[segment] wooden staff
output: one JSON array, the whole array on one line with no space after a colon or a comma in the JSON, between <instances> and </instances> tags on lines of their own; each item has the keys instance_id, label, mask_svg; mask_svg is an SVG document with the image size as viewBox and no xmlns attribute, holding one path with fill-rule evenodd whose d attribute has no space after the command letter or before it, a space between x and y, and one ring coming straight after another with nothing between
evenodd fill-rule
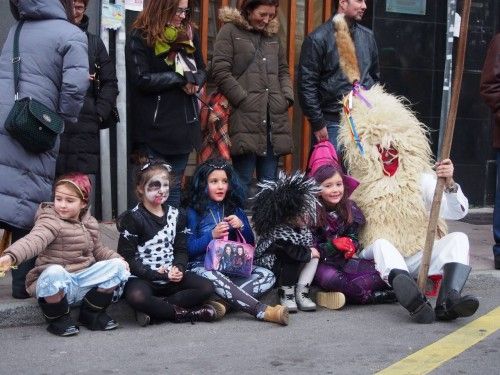
<instances>
[{"instance_id":1,"label":"wooden staff","mask_svg":"<svg viewBox=\"0 0 500 375\"><path fill-rule=\"evenodd\" d=\"M438 160L443 160L449 158L453 137L461 86L464 64L467 39L468 28L471 0L464 0L459 39L457 54L457 63L453 80L451 101L442 144L441 153ZM435 241L437 226L441 204L442 197L445 185L445 178L438 178L431 208L424 250L418 277L418 285L422 292L425 292L426 283L434 241Z\"/></svg>"}]
</instances>

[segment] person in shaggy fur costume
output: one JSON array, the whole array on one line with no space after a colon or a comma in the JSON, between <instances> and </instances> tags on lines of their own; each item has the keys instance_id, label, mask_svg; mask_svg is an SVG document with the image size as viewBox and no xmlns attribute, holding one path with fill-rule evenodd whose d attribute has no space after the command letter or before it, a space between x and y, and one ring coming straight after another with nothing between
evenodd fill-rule
<instances>
[{"instance_id":1,"label":"person in shaggy fur costume","mask_svg":"<svg viewBox=\"0 0 500 375\"><path fill-rule=\"evenodd\" d=\"M299 309L303 311L316 311L316 305L309 297L309 286L313 279L318 265L320 254L314 246L313 236L309 226L316 222L316 205L319 204L317 197L320 190L313 179L309 179L303 174L297 172L289 177L281 172L277 181L265 181L257 186L261 189L254 198L252 217L254 230L260 238L255 249L254 264L273 270L278 279L280 301L281 305L286 305L291 314Z\"/></svg>"},{"instance_id":2,"label":"person in shaggy fur costume","mask_svg":"<svg viewBox=\"0 0 500 375\"><path fill-rule=\"evenodd\" d=\"M404 99L387 93L380 85L374 85L370 90L354 89L344 100L338 143L344 151L344 161L351 176L359 180L361 184L351 197L366 215L366 224L360 233L360 241L365 248L358 257L374 260L382 279L392 286L401 305L409 311L414 321L421 323L432 323L435 319L452 320L473 315L478 308L479 302L474 296L460 296L471 269L469 265L469 244L467 236L463 233L446 234L447 230L444 219L457 220L462 218L468 213L468 202L460 187L453 179L453 163L448 159L436 163L434 172L427 127L419 121L409 108ZM437 177L446 179L437 234L430 263L429 276L435 280L442 276L441 285L434 310L413 279L418 273L425 241L429 213L433 198ZM356 63L356 55L350 55L347 48L341 59ZM350 78L355 82L355 76Z\"/></svg>"}]
</instances>

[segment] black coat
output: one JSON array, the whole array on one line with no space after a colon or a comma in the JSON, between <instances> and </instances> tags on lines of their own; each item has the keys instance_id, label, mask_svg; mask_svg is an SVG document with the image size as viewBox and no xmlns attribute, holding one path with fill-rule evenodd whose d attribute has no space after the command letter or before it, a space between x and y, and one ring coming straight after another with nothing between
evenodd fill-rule
<instances>
[{"instance_id":1,"label":"black coat","mask_svg":"<svg viewBox=\"0 0 500 375\"><path fill-rule=\"evenodd\" d=\"M187 95L181 88L187 84L186 79L174 71L174 68L166 64L163 58L155 56L154 48L147 45L139 30L133 30L127 39L126 52L127 79L130 85L129 96L129 109L131 123L133 147L138 148L146 146L163 155L172 155L189 153L194 148L199 149L201 144L201 134L198 101L194 95ZM198 34L194 32L193 42L196 49L194 56L198 71L195 75L197 84L201 87L206 80L205 66L201 53Z\"/></svg>"},{"instance_id":2,"label":"black coat","mask_svg":"<svg viewBox=\"0 0 500 375\"><path fill-rule=\"evenodd\" d=\"M118 92L117 79L114 64L109 56L102 40L97 36L87 32L88 42L88 54L90 75L94 73L96 60L100 65L100 90L97 96L92 81L87 91L84 103L76 124L66 123L64 132L61 137L60 147L56 170L57 175L73 171L78 171L90 174L97 174L100 166L100 147L99 132L102 119L107 119L115 103ZM88 19L85 15L79 27L86 32L88 24Z\"/></svg>"},{"instance_id":3,"label":"black coat","mask_svg":"<svg viewBox=\"0 0 500 375\"><path fill-rule=\"evenodd\" d=\"M352 89L352 84L346 78L339 65L339 56L335 38L333 22L330 20L321 25L305 38L302 45L298 70L298 98L303 111L310 121L313 131L317 131L325 126L324 120L338 120L342 97ZM378 51L372 31L354 22L350 29L355 47L361 76L360 82L364 87L369 88L375 83L379 81L379 74Z\"/></svg>"}]
</instances>

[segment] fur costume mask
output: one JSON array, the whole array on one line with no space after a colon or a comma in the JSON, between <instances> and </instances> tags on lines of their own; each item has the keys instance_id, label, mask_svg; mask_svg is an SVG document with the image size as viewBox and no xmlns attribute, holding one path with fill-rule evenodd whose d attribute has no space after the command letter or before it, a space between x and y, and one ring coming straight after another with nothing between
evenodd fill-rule
<instances>
[{"instance_id":1,"label":"fur costume mask","mask_svg":"<svg viewBox=\"0 0 500 375\"><path fill-rule=\"evenodd\" d=\"M388 240L397 247L405 258L423 249L428 223L428 214L424 206L420 185L421 173L432 173L432 157L428 137L428 129L415 116L407 106L403 99L387 93L380 85L375 85L369 90L362 93L371 105L371 109L359 98L353 97L351 115L356 125L360 140L365 154L361 155L359 149L353 140L346 115L342 115L339 136L339 146L344 148L344 161L351 175L359 180L360 184L352 197L365 214L367 223L361 233L360 239L365 247L381 237ZM444 221L440 220L438 230L441 234L446 231Z\"/></svg>"},{"instance_id":2,"label":"fur costume mask","mask_svg":"<svg viewBox=\"0 0 500 375\"><path fill-rule=\"evenodd\" d=\"M280 172L279 178L275 181L266 181L258 184L260 190L253 199L252 219L257 235L262 236L273 231L277 227L281 225L288 225L293 226L301 222L305 224L311 223L315 223L316 219L317 205L320 204L317 197L321 190L313 179L308 179L303 173L297 172L289 177L284 172Z\"/></svg>"}]
</instances>

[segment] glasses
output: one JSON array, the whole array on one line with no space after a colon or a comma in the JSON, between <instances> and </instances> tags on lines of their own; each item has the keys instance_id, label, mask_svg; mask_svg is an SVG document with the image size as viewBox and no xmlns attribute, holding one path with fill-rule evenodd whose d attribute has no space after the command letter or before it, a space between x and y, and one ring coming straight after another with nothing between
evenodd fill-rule
<instances>
[{"instance_id":1,"label":"glasses","mask_svg":"<svg viewBox=\"0 0 500 375\"><path fill-rule=\"evenodd\" d=\"M151 161L153 162L149 162L143 165L140 170L141 172L153 166L161 166L165 168L169 173L172 171L172 167L168 164L166 163Z\"/></svg>"},{"instance_id":2,"label":"glasses","mask_svg":"<svg viewBox=\"0 0 500 375\"><path fill-rule=\"evenodd\" d=\"M191 8L177 8L176 12L176 16L177 15L179 16L183 14L187 16L190 14L191 10Z\"/></svg>"}]
</instances>

